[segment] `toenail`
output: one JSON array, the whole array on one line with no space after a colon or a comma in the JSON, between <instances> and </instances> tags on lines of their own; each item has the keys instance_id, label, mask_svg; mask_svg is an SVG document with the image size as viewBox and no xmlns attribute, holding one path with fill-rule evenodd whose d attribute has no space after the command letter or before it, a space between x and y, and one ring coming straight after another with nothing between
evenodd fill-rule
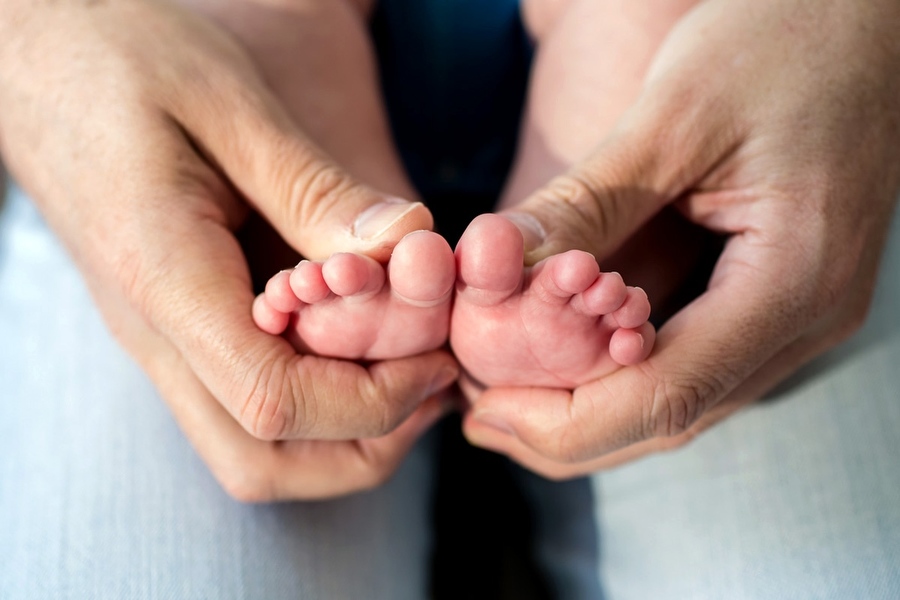
<instances>
[{"instance_id":1,"label":"toenail","mask_svg":"<svg viewBox=\"0 0 900 600\"><path fill-rule=\"evenodd\" d=\"M385 233L405 216L417 208L422 203L418 202L411 202L398 198L388 198L387 200L366 209L359 215L353 225L352 232L358 238L366 240L377 239Z\"/></svg>"}]
</instances>

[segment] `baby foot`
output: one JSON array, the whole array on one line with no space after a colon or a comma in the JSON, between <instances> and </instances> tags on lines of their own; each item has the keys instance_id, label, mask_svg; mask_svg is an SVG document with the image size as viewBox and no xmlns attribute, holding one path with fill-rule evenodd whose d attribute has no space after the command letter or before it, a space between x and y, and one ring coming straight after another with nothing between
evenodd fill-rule
<instances>
[{"instance_id":1,"label":"baby foot","mask_svg":"<svg viewBox=\"0 0 900 600\"><path fill-rule=\"evenodd\" d=\"M490 386L530 386L572 388L607 374L624 365L636 364L649 356L656 332L648 322L650 307L646 294L639 288L627 287L618 273L601 273L594 257L586 252L575 250L552 256L529 268L523 268L523 237L509 220L489 213L473 220L462 237L456 249L457 271L456 295L451 322L450 341L456 357L471 377Z\"/></svg>"},{"instance_id":2,"label":"baby foot","mask_svg":"<svg viewBox=\"0 0 900 600\"><path fill-rule=\"evenodd\" d=\"M339 253L322 262L303 261L293 269L278 273L269 280L265 291L256 298L253 307L253 318L258 327L269 333L285 335L298 351L336 358L381 360L411 356L440 347L447 339L455 266L453 253L444 238L430 231L417 231L407 235L397 244L386 267L363 255Z\"/></svg>"}]
</instances>

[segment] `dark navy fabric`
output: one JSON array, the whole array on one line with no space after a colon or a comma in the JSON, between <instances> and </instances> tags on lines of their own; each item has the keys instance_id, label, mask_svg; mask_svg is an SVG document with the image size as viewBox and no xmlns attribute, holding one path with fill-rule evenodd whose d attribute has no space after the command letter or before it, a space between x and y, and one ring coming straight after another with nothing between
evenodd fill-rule
<instances>
[{"instance_id":1,"label":"dark navy fabric","mask_svg":"<svg viewBox=\"0 0 900 600\"><path fill-rule=\"evenodd\" d=\"M411 178L435 215L439 231L454 240L474 215L491 210L505 178L513 157L533 50L520 20L518 0L381 0L372 21L372 31L377 50L383 90L396 143Z\"/></svg>"}]
</instances>

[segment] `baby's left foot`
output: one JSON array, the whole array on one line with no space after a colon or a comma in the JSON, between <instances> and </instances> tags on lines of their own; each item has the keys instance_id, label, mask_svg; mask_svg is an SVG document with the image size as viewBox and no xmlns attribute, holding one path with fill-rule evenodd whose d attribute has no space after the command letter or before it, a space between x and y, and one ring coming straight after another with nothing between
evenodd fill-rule
<instances>
[{"instance_id":1,"label":"baby's left foot","mask_svg":"<svg viewBox=\"0 0 900 600\"><path fill-rule=\"evenodd\" d=\"M649 323L650 305L646 294L638 288L627 287L618 273L601 273L594 257L585 252L575 250L552 256L531 268L523 268L523 238L516 226L501 216L489 214L477 217L466 230L457 247L457 289L451 324L450 341L455 355L470 376L487 386L526 386L572 388L610 373L625 365L637 364L648 356L655 340L655 331Z\"/></svg>"},{"instance_id":2,"label":"baby's left foot","mask_svg":"<svg viewBox=\"0 0 900 600\"><path fill-rule=\"evenodd\" d=\"M438 234L428 231L408 233L396 246L387 267L365 256L347 253L336 254L323 262L304 261L292 270L280 272L271 278L264 293L257 297L253 307L254 322L263 330L276 335L284 333L298 351L336 358L381 360L411 356L438 348L446 342L455 269L454 256L447 242Z\"/></svg>"}]
</instances>

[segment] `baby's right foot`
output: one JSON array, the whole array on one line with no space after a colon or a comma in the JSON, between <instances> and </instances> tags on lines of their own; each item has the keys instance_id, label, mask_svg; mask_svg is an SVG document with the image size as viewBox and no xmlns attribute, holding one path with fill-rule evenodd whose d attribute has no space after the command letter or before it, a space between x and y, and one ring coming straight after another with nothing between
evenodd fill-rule
<instances>
[{"instance_id":1,"label":"baby's right foot","mask_svg":"<svg viewBox=\"0 0 900 600\"><path fill-rule=\"evenodd\" d=\"M443 237L429 231L417 231L407 235L396 245L387 268L367 256L345 253L336 254L323 262L303 261L292 270L282 271L271 278L264 293L256 298L253 308L254 321L263 330L276 335L284 334L299 352L339 358L382 360L410 356L438 348L445 343L448 334L451 298L455 276L455 263L452 251Z\"/></svg>"},{"instance_id":2,"label":"baby's right foot","mask_svg":"<svg viewBox=\"0 0 900 600\"><path fill-rule=\"evenodd\" d=\"M646 294L638 288L627 287L618 273L601 273L594 257L587 253L575 250L552 256L529 268L523 268L523 238L516 226L500 215L488 214L477 217L469 226L457 246L457 287L450 332L451 346L460 363L474 379L487 386L528 386L572 388L615 371L622 366L638 363L648 357L655 338L655 331L648 321L650 306Z\"/></svg>"}]
</instances>

